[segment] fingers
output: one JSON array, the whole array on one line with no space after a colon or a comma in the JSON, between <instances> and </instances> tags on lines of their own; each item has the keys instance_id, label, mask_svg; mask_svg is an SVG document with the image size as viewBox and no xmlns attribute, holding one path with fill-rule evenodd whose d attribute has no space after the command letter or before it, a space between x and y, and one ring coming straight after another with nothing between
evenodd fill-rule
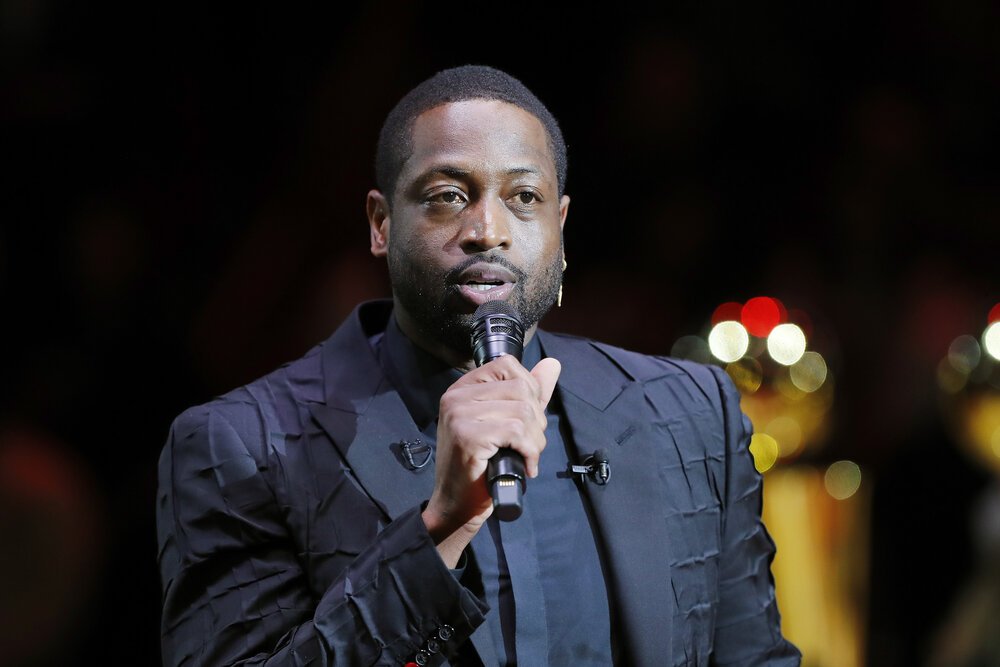
<instances>
[{"instance_id":1,"label":"fingers","mask_svg":"<svg viewBox=\"0 0 1000 667\"><path fill-rule=\"evenodd\" d=\"M514 356L505 354L465 374L455 382L453 386L507 380L525 376L528 372Z\"/></svg>"},{"instance_id":2,"label":"fingers","mask_svg":"<svg viewBox=\"0 0 1000 667\"><path fill-rule=\"evenodd\" d=\"M546 358L539 361L531 371L530 374L538 382L539 388L539 399L543 409L546 407L553 393L559 377L561 373L561 364L557 359L551 358Z\"/></svg>"},{"instance_id":3,"label":"fingers","mask_svg":"<svg viewBox=\"0 0 1000 667\"><path fill-rule=\"evenodd\" d=\"M486 383L511 381L520 379L530 383L532 391L543 407L547 406L555 387L561 372L561 365L559 361L553 358L547 358L540 360L530 372L514 357L510 355L504 355L476 369L465 374L454 383L453 387Z\"/></svg>"},{"instance_id":4,"label":"fingers","mask_svg":"<svg viewBox=\"0 0 1000 667\"><path fill-rule=\"evenodd\" d=\"M451 487L461 479L469 481L482 477L487 461L501 448L508 447L518 452L524 458L526 472L530 478L537 477L540 454L545 447L546 407L552 395L561 371L560 363L554 359L541 360L530 372L513 356L504 355L465 374L442 395L439 414L438 454L442 477L438 484L452 495L462 495L468 499L475 495ZM454 470L445 473L445 464L453 464ZM478 495L471 502L480 502Z\"/></svg>"},{"instance_id":5,"label":"fingers","mask_svg":"<svg viewBox=\"0 0 1000 667\"><path fill-rule=\"evenodd\" d=\"M527 400L489 400L469 401L458 395L442 403L443 427L459 442L464 443L467 456L484 463L494 455L499 448L509 447L517 451L524 457L529 475L534 477L539 456L545 445L546 418L537 401L531 398Z\"/></svg>"}]
</instances>

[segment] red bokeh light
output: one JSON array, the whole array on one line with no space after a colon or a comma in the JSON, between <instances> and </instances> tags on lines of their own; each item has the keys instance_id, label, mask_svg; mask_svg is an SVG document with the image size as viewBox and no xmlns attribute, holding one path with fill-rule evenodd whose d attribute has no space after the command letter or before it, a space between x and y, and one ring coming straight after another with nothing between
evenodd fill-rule
<instances>
[{"instance_id":1,"label":"red bokeh light","mask_svg":"<svg viewBox=\"0 0 1000 667\"><path fill-rule=\"evenodd\" d=\"M989 312L987 319L989 325L996 321L1000 321L1000 302L996 303Z\"/></svg>"},{"instance_id":2,"label":"red bokeh light","mask_svg":"<svg viewBox=\"0 0 1000 667\"><path fill-rule=\"evenodd\" d=\"M740 319L750 334L759 337L766 337L774 327L783 322L787 317L787 312L783 304L778 300L771 297L754 297L747 301L741 310Z\"/></svg>"},{"instance_id":3,"label":"red bokeh light","mask_svg":"<svg viewBox=\"0 0 1000 667\"><path fill-rule=\"evenodd\" d=\"M740 321L743 304L736 302L727 302L718 306L713 313L711 319L712 327L723 321Z\"/></svg>"}]
</instances>

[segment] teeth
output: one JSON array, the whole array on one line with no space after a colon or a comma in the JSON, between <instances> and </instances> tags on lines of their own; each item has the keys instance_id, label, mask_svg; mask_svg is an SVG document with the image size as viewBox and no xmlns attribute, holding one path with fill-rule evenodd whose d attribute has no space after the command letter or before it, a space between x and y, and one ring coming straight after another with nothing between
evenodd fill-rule
<instances>
[{"instance_id":1,"label":"teeth","mask_svg":"<svg viewBox=\"0 0 1000 667\"><path fill-rule=\"evenodd\" d=\"M489 284L470 283L469 286L475 290L480 291L487 291L493 288L495 285Z\"/></svg>"}]
</instances>

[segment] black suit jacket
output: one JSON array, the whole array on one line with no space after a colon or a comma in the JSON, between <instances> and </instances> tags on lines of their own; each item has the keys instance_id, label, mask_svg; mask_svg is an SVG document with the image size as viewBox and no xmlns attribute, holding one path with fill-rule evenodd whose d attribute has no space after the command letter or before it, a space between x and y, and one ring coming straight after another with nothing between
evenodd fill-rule
<instances>
[{"instance_id":1,"label":"black suit jacket","mask_svg":"<svg viewBox=\"0 0 1000 667\"><path fill-rule=\"evenodd\" d=\"M433 488L433 466L413 470L404 464L398 444L420 436L398 393L383 374L367 339L385 326L392 304L376 301L362 306L327 340L300 359L211 402L187 410L175 420L160 459L157 516L160 566L164 591L162 623L164 665L276 664L403 665L423 649L434 663L497 665L496 653L483 620L488 610L442 563L419 515ZM739 394L719 368L641 355L582 339L537 332L545 354L563 362L558 390L573 441L582 452L607 449L614 474L608 486L585 485L598 528L621 665L798 665L799 652L781 636L770 568L774 547L760 520L761 482L748 451L750 424L739 408Z\"/></svg>"}]
</instances>

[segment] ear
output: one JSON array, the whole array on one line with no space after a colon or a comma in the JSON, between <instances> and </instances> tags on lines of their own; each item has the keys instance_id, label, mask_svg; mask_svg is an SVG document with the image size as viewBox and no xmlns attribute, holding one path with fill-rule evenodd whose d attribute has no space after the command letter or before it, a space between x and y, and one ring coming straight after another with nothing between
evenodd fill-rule
<instances>
[{"instance_id":1,"label":"ear","mask_svg":"<svg viewBox=\"0 0 1000 667\"><path fill-rule=\"evenodd\" d=\"M561 197L559 210L560 212L560 229L563 229L566 219L568 213L568 209L570 202L570 198L568 195L564 195Z\"/></svg>"},{"instance_id":2,"label":"ear","mask_svg":"<svg viewBox=\"0 0 1000 667\"><path fill-rule=\"evenodd\" d=\"M370 238L371 242L370 251L374 257L385 257L387 253L390 222L390 214L387 199L380 191L373 189L367 193L366 210L370 228Z\"/></svg>"}]
</instances>

